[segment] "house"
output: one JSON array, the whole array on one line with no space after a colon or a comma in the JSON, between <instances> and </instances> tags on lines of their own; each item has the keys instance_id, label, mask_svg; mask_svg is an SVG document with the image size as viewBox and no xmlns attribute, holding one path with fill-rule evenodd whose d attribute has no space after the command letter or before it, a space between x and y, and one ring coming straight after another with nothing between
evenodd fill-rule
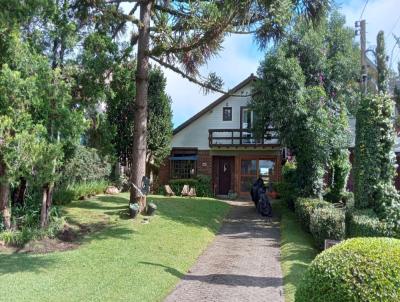
<instances>
[{"instance_id":1,"label":"house","mask_svg":"<svg viewBox=\"0 0 400 302\"><path fill-rule=\"evenodd\" d=\"M172 142L172 151L159 172L159 184L166 184L172 179L184 179L193 178L199 175L211 176L213 189L216 195L226 195L231 191L243 197L247 197L252 185L257 178L261 177L267 185L280 180L282 162L285 155L285 150L274 136L273 131L261 138L255 137L251 130L256 114L249 109L248 105L251 99L252 85L256 79L255 75L251 75L235 87L227 94L222 96L178 127L174 130Z\"/></svg>"}]
</instances>

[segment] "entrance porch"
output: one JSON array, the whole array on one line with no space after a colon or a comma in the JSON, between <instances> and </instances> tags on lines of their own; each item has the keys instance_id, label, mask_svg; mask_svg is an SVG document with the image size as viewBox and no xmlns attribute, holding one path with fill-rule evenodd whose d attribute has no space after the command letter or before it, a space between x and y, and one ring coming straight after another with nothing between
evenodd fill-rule
<instances>
[{"instance_id":1,"label":"entrance porch","mask_svg":"<svg viewBox=\"0 0 400 302\"><path fill-rule=\"evenodd\" d=\"M230 152L213 152L212 157L212 165L213 169L212 174L214 194L227 196L230 193L235 193L240 197L248 199L252 185L259 177L262 178L267 188L271 189L274 182L280 181L282 159L279 150L267 150L251 152L247 150L243 152L235 151L234 153Z\"/></svg>"}]
</instances>

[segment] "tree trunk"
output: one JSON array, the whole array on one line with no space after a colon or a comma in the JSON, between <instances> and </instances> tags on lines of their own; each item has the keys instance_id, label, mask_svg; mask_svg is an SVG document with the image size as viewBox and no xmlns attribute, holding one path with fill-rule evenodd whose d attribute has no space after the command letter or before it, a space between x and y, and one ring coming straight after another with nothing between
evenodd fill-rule
<instances>
[{"instance_id":1,"label":"tree trunk","mask_svg":"<svg viewBox=\"0 0 400 302\"><path fill-rule=\"evenodd\" d=\"M10 190L8 181L6 179L6 174L7 170L6 165L0 155L0 210L2 214L4 227L7 229L11 229L11 212L9 206L9 192Z\"/></svg>"},{"instance_id":2,"label":"tree trunk","mask_svg":"<svg viewBox=\"0 0 400 302\"><path fill-rule=\"evenodd\" d=\"M45 186L43 187L42 198L41 214L40 217L40 224L42 228L45 227L47 218L47 186Z\"/></svg>"},{"instance_id":3,"label":"tree trunk","mask_svg":"<svg viewBox=\"0 0 400 302\"><path fill-rule=\"evenodd\" d=\"M153 0L140 2L140 21L138 43L137 65L136 82L136 99L135 106L133 147L131 169L131 175L130 180L139 188L141 189L142 179L146 174L147 133L147 117L148 95L149 60L148 52L149 48L151 11L152 10ZM131 185L130 199L130 203L139 203L141 206L140 211L143 212L147 202L141 198L140 193Z\"/></svg>"},{"instance_id":4,"label":"tree trunk","mask_svg":"<svg viewBox=\"0 0 400 302\"><path fill-rule=\"evenodd\" d=\"M41 228L45 228L48 224L49 220L49 211L51 207L52 203L52 198L54 186L54 185L53 181L43 187L42 204L41 209L40 222Z\"/></svg>"},{"instance_id":5,"label":"tree trunk","mask_svg":"<svg viewBox=\"0 0 400 302\"><path fill-rule=\"evenodd\" d=\"M27 189L27 182L26 178L22 177L20 178L20 182L18 186L14 191L12 195L12 203L14 206L17 205L23 206L25 202L25 197Z\"/></svg>"}]
</instances>

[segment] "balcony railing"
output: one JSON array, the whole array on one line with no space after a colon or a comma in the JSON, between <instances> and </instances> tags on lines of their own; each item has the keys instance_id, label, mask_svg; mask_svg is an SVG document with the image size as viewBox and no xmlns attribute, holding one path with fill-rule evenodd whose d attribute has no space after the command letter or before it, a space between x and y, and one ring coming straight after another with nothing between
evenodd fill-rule
<instances>
[{"instance_id":1,"label":"balcony railing","mask_svg":"<svg viewBox=\"0 0 400 302\"><path fill-rule=\"evenodd\" d=\"M266 134L265 134L263 138L256 137L250 130L246 129L209 129L209 143L210 147L218 147L241 146L248 146L253 147L262 146L260 147L275 145L279 144L276 134L273 129Z\"/></svg>"}]
</instances>

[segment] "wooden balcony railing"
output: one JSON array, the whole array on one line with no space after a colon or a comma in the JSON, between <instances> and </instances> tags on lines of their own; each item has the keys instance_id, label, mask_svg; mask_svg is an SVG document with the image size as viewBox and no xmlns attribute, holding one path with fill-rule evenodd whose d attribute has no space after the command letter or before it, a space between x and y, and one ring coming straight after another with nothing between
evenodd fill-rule
<instances>
[{"instance_id":1,"label":"wooden balcony railing","mask_svg":"<svg viewBox=\"0 0 400 302\"><path fill-rule=\"evenodd\" d=\"M209 129L209 143L210 147L218 147L241 146L252 146L250 147L264 146L279 145L278 139L273 129L265 134L263 138L257 138L250 130L244 129Z\"/></svg>"}]
</instances>

